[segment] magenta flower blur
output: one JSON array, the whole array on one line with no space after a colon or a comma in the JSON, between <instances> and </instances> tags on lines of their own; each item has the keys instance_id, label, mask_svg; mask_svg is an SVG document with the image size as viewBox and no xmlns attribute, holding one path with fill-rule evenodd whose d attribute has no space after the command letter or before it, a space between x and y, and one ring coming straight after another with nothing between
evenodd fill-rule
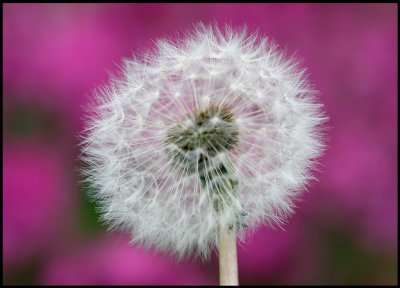
<instances>
[{"instance_id":1,"label":"magenta flower blur","mask_svg":"<svg viewBox=\"0 0 400 288\"><path fill-rule=\"evenodd\" d=\"M4 271L15 265L22 265L51 248L59 233L58 229L64 222L64 217L69 205L68 181L62 168L63 163L56 150L51 150L47 146L33 143L21 144L14 142L5 144L4 160L3 164L4 172L3 214L4 220L3 225L3 259Z\"/></svg>"},{"instance_id":2,"label":"magenta flower blur","mask_svg":"<svg viewBox=\"0 0 400 288\"><path fill-rule=\"evenodd\" d=\"M155 257L139 249L135 249L129 246L125 237L113 236L101 238L89 242L79 248L75 248L71 250L64 251L47 262L42 276L39 283L43 285L58 285L62 284L67 285L210 285L215 284L202 273L197 266L187 262L181 263L177 263L171 260Z\"/></svg>"}]
</instances>

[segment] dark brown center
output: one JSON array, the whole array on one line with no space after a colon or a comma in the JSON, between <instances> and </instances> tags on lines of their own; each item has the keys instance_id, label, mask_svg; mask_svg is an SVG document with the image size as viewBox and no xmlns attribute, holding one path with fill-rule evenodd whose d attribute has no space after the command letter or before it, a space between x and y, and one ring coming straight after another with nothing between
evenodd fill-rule
<instances>
[{"instance_id":1,"label":"dark brown center","mask_svg":"<svg viewBox=\"0 0 400 288\"><path fill-rule=\"evenodd\" d=\"M199 148L206 156L214 156L219 152L228 152L238 141L238 131L237 126L234 122L233 113L227 108L223 106L211 105L204 110L196 111L191 115L187 117L187 121L181 124L175 126L168 131L166 142L176 144L183 152L187 152L195 150Z\"/></svg>"}]
</instances>

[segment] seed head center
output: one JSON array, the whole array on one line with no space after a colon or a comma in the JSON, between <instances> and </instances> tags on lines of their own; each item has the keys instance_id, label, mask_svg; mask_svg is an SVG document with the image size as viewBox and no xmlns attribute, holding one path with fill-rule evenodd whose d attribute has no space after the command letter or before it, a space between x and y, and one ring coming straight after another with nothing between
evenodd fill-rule
<instances>
[{"instance_id":1,"label":"seed head center","mask_svg":"<svg viewBox=\"0 0 400 288\"><path fill-rule=\"evenodd\" d=\"M200 151L207 156L214 156L220 152L228 152L238 141L238 131L236 123L234 121L233 113L227 108L223 106L211 105L203 110L194 111L192 115L188 115L186 120L179 124L171 128L168 132L166 142L176 144L183 152Z\"/></svg>"},{"instance_id":2,"label":"seed head center","mask_svg":"<svg viewBox=\"0 0 400 288\"><path fill-rule=\"evenodd\" d=\"M230 202L231 197L236 193L238 182L235 175L226 163L226 153L234 147L238 141L238 128L232 112L227 107L214 105L211 105L203 110L195 111L180 123L168 130L166 141L167 145L168 154L173 166L186 173L193 175L197 175L203 189L207 189L212 199L212 207L216 212L224 210Z\"/></svg>"}]
</instances>

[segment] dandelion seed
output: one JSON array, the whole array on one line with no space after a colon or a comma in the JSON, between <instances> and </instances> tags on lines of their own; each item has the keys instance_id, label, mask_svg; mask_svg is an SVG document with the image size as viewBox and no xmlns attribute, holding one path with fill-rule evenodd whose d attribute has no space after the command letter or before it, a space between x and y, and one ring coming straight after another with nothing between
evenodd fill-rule
<instances>
[{"instance_id":1,"label":"dandelion seed","mask_svg":"<svg viewBox=\"0 0 400 288\"><path fill-rule=\"evenodd\" d=\"M193 34L186 35L181 41L158 40L156 53L145 55L142 59L126 60L123 81L115 81L97 95L98 103L89 121L83 146L84 160L88 163L85 173L96 191L93 195L101 204L104 219L114 228L121 227L130 232L134 243L152 247L184 257L190 254L197 254L207 257L219 239L219 226L237 230L239 237L260 224L281 225L293 210L295 197L312 177L309 171L324 148L321 139L321 125L326 119L315 99L315 93L294 59L287 59L276 46L257 34L248 35L246 28L237 31L228 27L223 31L215 27L198 24Z\"/></svg>"}]
</instances>

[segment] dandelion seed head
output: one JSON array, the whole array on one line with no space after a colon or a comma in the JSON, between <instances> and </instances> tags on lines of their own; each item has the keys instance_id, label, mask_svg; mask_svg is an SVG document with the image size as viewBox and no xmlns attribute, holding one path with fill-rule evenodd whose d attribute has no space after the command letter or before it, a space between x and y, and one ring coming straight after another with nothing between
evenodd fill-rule
<instances>
[{"instance_id":1,"label":"dandelion seed head","mask_svg":"<svg viewBox=\"0 0 400 288\"><path fill-rule=\"evenodd\" d=\"M316 94L294 58L287 57L274 43L255 33L249 34L246 28L234 29L228 26L224 30L198 23L194 31L175 41L157 40L157 50L138 58L125 60L122 79L115 80L95 94L97 102L88 121L83 142L84 173L94 189L92 195L100 203L103 220L110 224L110 228L121 228L131 233L134 243L173 253L180 257L195 253L207 257L217 242L219 225L236 226L241 239L250 230L263 223L281 226L293 211L295 198L313 177L311 171L323 150L322 125L326 120L321 105L317 103Z\"/></svg>"}]
</instances>

